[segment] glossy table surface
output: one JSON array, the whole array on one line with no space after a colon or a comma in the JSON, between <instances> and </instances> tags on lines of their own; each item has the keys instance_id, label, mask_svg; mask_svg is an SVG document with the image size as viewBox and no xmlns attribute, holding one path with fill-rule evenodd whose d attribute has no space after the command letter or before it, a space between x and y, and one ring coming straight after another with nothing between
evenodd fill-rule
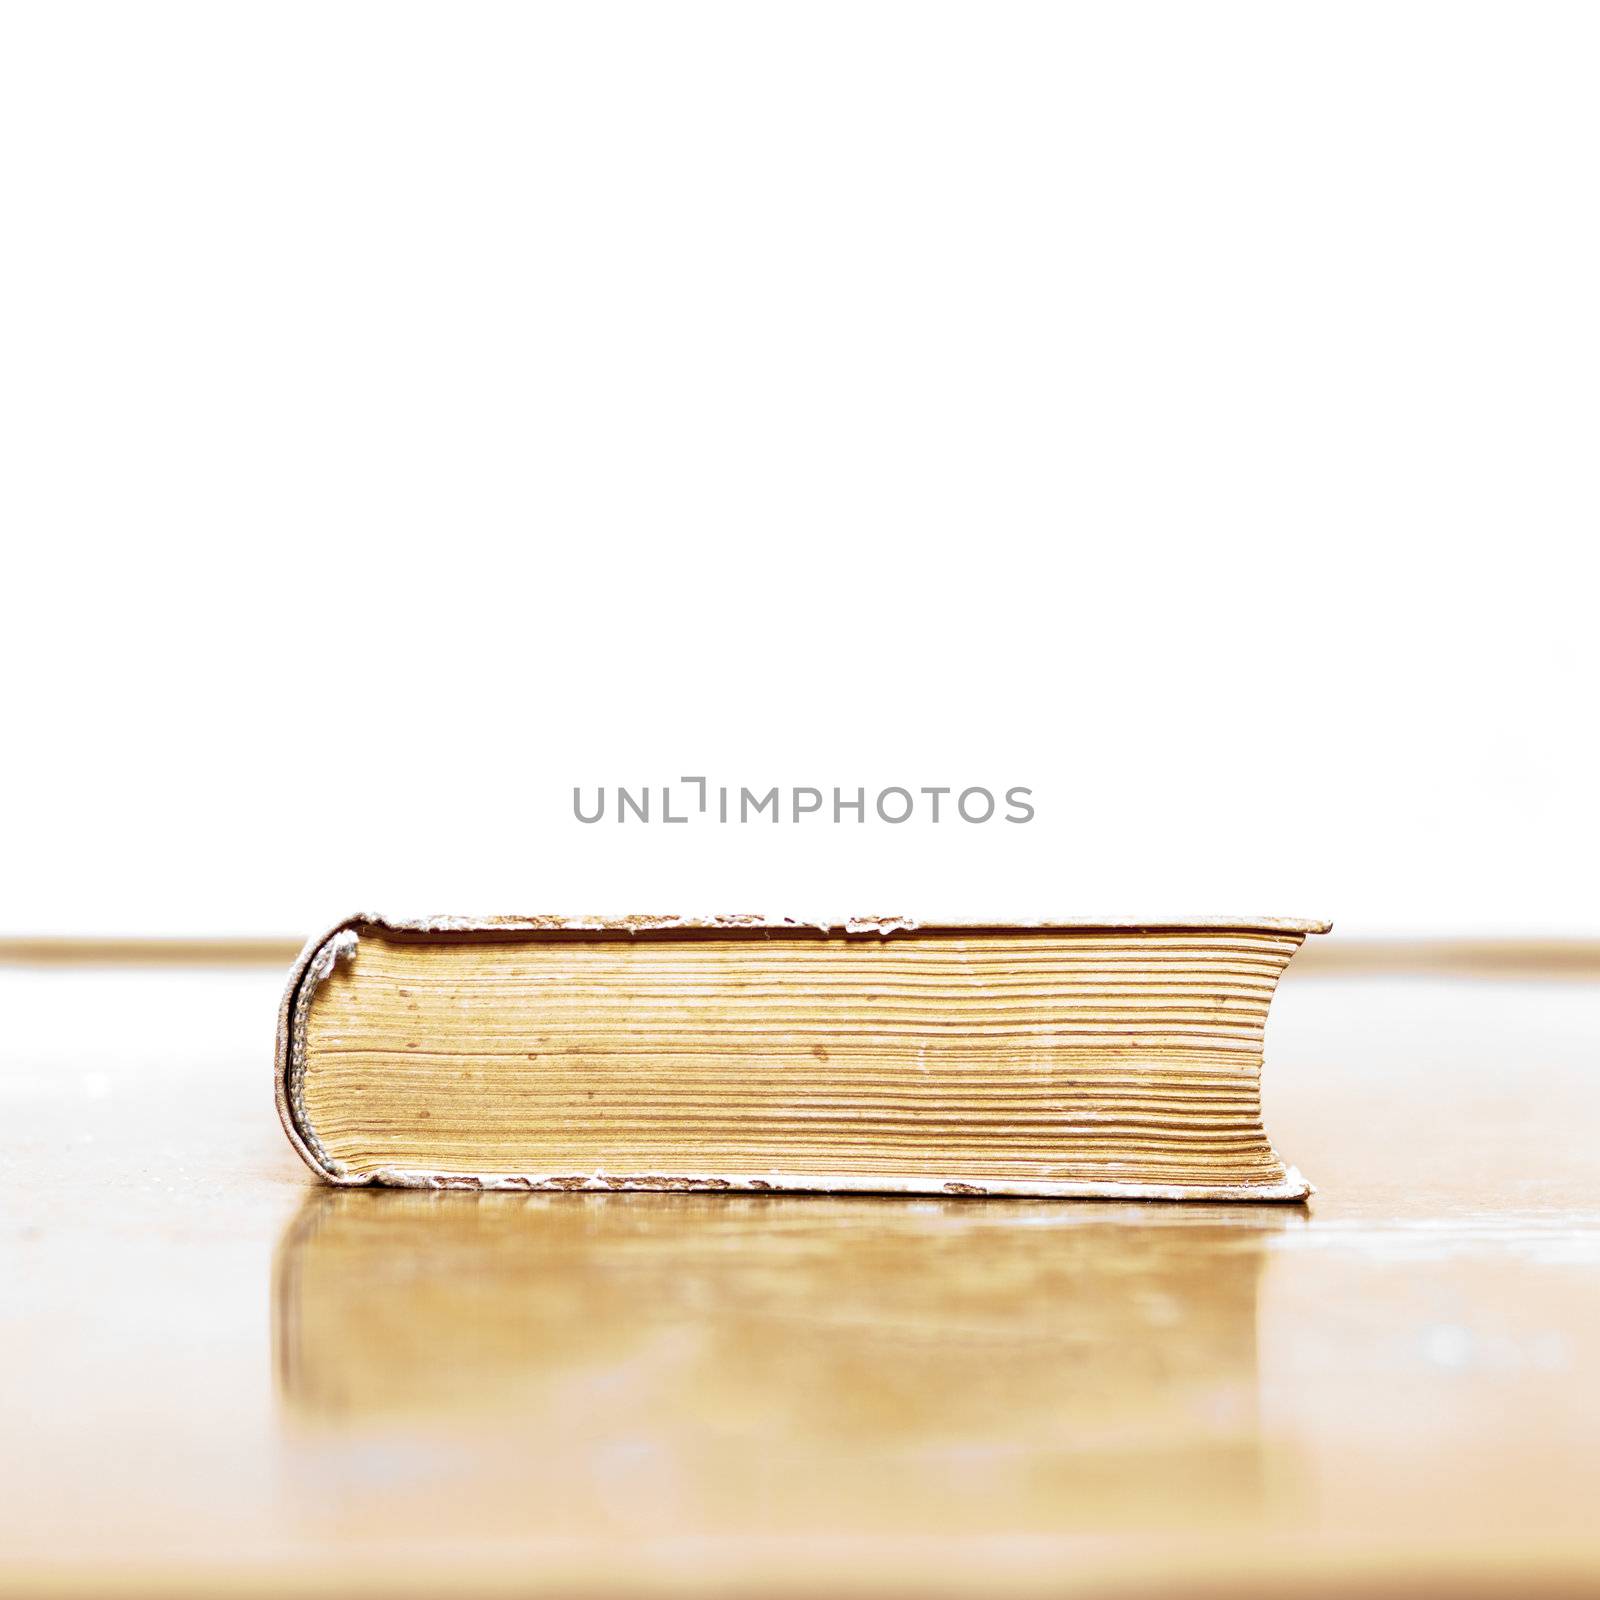
<instances>
[{"instance_id":1,"label":"glossy table surface","mask_svg":"<svg viewBox=\"0 0 1600 1600\"><path fill-rule=\"evenodd\" d=\"M1600 1582L1600 979L1582 962L1504 978L1491 966L1438 974L1290 968L1268 1028L1267 1124L1279 1149L1320 1187L1310 1205L1281 1207L654 1195L469 1196L321 1190L289 1151L272 1108L270 1049L281 974L269 966L0 966L5 1202L0 1218L0 1592L547 1593L1356 1592L1440 1583L1471 1593L1579 1592Z\"/></svg>"}]
</instances>

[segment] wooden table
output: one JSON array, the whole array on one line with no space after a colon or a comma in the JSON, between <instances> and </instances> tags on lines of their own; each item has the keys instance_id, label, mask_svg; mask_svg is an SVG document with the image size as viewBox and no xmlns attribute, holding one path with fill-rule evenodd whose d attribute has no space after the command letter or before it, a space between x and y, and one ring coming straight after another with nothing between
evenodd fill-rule
<instances>
[{"instance_id":1,"label":"wooden table","mask_svg":"<svg viewBox=\"0 0 1600 1600\"><path fill-rule=\"evenodd\" d=\"M270 1052L280 975L273 967L19 965L0 969L5 1200L0 1232L0 1591L392 1594L752 1592L1338 1592L1449 1584L1466 1593L1592 1591L1600 1576L1600 979L1580 961L1540 978L1290 969L1268 1029L1267 1122L1281 1150L1321 1187L1308 1208L683 1196L337 1194L316 1187L288 1150L272 1111Z\"/></svg>"}]
</instances>

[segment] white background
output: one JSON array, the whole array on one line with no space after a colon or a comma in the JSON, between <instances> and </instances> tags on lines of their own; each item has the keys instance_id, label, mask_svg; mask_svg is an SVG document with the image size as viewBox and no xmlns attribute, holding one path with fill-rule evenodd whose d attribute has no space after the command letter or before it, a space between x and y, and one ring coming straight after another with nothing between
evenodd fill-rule
<instances>
[{"instance_id":1,"label":"white background","mask_svg":"<svg viewBox=\"0 0 1600 1600\"><path fill-rule=\"evenodd\" d=\"M4 552L0 923L8 932L307 932L347 911L729 910L1078 915L1330 914L1345 931L1600 932L1594 715L1600 353L1600 10L1550 5L788 6L13 5L0 14L0 491ZM689 772L736 784L1032 786L1032 825L579 826L572 785L665 783Z\"/></svg>"}]
</instances>

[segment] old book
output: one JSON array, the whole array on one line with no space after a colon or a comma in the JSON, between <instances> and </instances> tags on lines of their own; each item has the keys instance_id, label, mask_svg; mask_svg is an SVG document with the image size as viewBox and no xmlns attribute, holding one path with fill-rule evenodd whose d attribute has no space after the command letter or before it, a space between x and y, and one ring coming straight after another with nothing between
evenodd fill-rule
<instances>
[{"instance_id":1,"label":"old book","mask_svg":"<svg viewBox=\"0 0 1600 1600\"><path fill-rule=\"evenodd\" d=\"M277 1073L279 1111L292 1144L331 1183L512 1190L655 1189L1296 1200L1310 1192L1306 1179L1279 1159L1262 1129L1259 1092L1265 1017L1278 978L1304 938L1327 923L1269 919L962 925L871 918L827 926L753 917L584 919L528 918L397 920L358 915L309 944L292 972L280 1014Z\"/></svg>"}]
</instances>

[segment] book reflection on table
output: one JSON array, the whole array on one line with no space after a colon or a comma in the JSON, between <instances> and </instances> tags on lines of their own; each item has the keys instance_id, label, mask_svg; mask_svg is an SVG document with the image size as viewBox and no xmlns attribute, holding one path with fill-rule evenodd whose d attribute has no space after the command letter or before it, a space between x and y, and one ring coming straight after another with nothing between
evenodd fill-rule
<instances>
[{"instance_id":1,"label":"book reflection on table","mask_svg":"<svg viewBox=\"0 0 1600 1600\"><path fill-rule=\"evenodd\" d=\"M531 1522L568 1532L783 1533L806 1525L875 1533L1040 1532L1256 1521L1298 1498L1292 1457L1261 1431L1257 1391L1257 1294L1271 1236L1305 1222L1300 1208L693 1195L500 1195L316 1190L279 1241L273 1297L276 1379L284 1428L296 1451L337 1453L341 1470L306 1478L339 1489L322 1513L359 1524L364 1483L392 1518L396 1495L411 1495L443 1531L527 1530ZM373 1465L367 1481L348 1467L363 1452Z\"/></svg>"}]
</instances>

